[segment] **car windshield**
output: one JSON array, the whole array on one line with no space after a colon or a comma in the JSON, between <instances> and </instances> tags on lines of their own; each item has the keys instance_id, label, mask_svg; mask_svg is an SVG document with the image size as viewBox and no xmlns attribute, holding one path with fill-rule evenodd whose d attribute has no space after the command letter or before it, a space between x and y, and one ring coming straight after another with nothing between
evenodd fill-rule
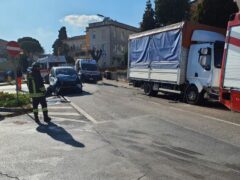
<instances>
[{"instance_id":1,"label":"car windshield","mask_svg":"<svg viewBox=\"0 0 240 180\"><path fill-rule=\"evenodd\" d=\"M65 63L59 62L52 62L50 63L49 64L49 68L51 69L53 67L57 67L64 64Z\"/></svg>"},{"instance_id":2,"label":"car windshield","mask_svg":"<svg viewBox=\"0 0 240 180\"><path fill-rule=\"evenodd\" d=\"M71 75L76 75L76 74L75 70L71 69L57 69L56 71L56 75L60 75L58 74L64 75L68 75L73 76Z\"/></svg>"},{"instance_id":3,"label":"car windshield","mask_svg":"<svg viewBox=\"0 0 240 180\"><path fill-rule=\"evenodd\" d=\"M83 63L82 66L82 70L89 71L97 71L98 69L96 64L87 64Z\"/></svg>"}]
</instances>

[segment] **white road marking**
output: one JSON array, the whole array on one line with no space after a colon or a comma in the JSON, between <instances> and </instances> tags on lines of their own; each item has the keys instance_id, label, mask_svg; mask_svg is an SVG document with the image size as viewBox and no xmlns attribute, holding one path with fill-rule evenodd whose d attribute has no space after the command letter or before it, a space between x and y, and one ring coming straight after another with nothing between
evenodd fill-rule
<instances>
[{"instance_id":1,"label":"white road marking","mask_svg":"<svg viewBox=\"0 0 240 180\"><path fill-rule=\"evenodd\" d=\"M59 117L51 116L51 118L57 121L59 120L63 121L67 121L66 120L68 121L77 122L83 123L87 123L87 121L80 120L65 118Z\"/></svg>"},{"instance_id":2,"label":"white road marking","mask_svg":"<svg viewBox=\"0 0 240 180\"><path fill-rule=\"evenodd\" d=\"M66 116L80 116L80 114L78 113L62 112L49 112L49 115L53 115Z\"/></svg>"},{"instance_id":3,"label":"white road marking","mask_svg":"<svg viewBox=\"0 0 240 180\"><path fill-rule=\"evenodd\" d=\"M63 106L65 107L61 106L48 106L48 109L72 109L72 107L69 107L65 106L67 107Z\"/></svg>"},{"instance_id":4,"label":"white road marking","mask_svg":"<svg viewBox=\"0 0 240 180\"><path fill-rule=\"evenodd\" d=\"M179 111L193 114L199 116L210 119L216 121L224 123L231 125L237 126L240 127L240 124L235 123L228 121L222 119L209 116L200 114L198 113L193 112L177 108L173 107L168 107L171 109Z\"/></svg>"},{"instance_id":5,"label":"white road marking","mask_svg":"<svg viewBox=\"0 0 240 180\"><path fill-rule=\"evenodd\" d=\"M65 97L68 101L70 101L70 103L78 112L84 116L90 121L95 124L96 124L99 122L97 121L90 115L85 111L75 104L67 98Z\"/></svg>"},{"instance_id":6,"label":"white road marking","mask_svg":"<svg viewBox=\"0 0 240 180\"><path fill-rule=\"evenodd\" d=\"M80 114L79 113L75 113L61 112L49 112L47 113L51 116L57 115L58 116L80 116ZM34 113L30 114L33 115L33 114Z\"/></svg>"}]
</instances>

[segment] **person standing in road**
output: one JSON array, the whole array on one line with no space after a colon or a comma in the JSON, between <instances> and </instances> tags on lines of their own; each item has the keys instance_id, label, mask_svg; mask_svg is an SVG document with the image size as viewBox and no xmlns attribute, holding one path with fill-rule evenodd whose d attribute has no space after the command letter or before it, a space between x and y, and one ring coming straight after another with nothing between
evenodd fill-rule
<instances>
[{"instance_id":1,"label":"person standing in road","mask_svg":"<svg viewBox=\"0 0 240 180\"><path fill-rule=\"evenodd\" d=\"M21 91L22 87L21 88L22 82L22 71L20 65L19 67L18 65L16 74L17 76L16 77L18 90Z\"/></svg>"},{"instance_id":2,"label":"person standing in road","mask_svg":"<svg viewBox=\"0 0 240 180\"><path fill-rule=\"evenodd\" d=\"M48 123L52 120L51 119L48 115L48 112L46 98L45 93L46 95L46 90L44 86L43 80L40 73L40 68L39 64L35 63L33 63L32 67L32 71L28 73L27 78L27 82L30 95L31 99L32 97L32 102L34 117L36 122L39 123L38 110L38 105L41 104L42 108L43 115L44 117L44 121Z\"/></svg>"}]
</instances>

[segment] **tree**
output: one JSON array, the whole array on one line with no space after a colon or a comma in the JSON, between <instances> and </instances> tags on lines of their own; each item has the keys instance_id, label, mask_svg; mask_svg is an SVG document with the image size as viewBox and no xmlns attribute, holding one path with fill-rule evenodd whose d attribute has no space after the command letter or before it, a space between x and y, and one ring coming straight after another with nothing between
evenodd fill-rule
<instances>
[{"instance_id":1,"label":"tree","mask_svg":"<svg viewBox=\"0 0 240 180\"><path fill-rule=\"evenodd\" d=\"M57 38L52 46L53 50L53 54L57 56L58 55L63 55L67 56L68 52L69 52L69 48L67 44L63 43L65 42L63 41L67 39L67 36L66 27L63 27L59 30L58 39Z\"/></svg>"},{"instance_id":2,"label":"tree","mask_svg":"<svg viewBox=\"0 0 240 180\"><path fill-rule=\"evenodd\" d=\"M90 50L89 51L93 59L96 60L97 63L100 59L102 55L102 50L100 49L101 50L97 49L94 48Z\"/></svg>"},{"instance_id":3,"label":"tree","mask_svg":"<svg viewBox=\"0 0 240 180\"><path fill-rule=\"evenodd\" d=\"M155 22L154 15L155 15L154 11L152 7L151 1L149 0L147 0L146 4L146 8L143 16L143 21L141 23L141 31L143 31L150 30L155 28Z\"/></svg>"},{"instance_id":4,"label":"tree","mask_svg":"<svg viewBox=\"0 0 240 180\"><path fill-rule=\"evenodd\" d=\"M227 27L227 23L231 14L238 12L238 8L236 4L233 0L203 0L203 2L199 4L196 11L194 12L193 13L193 17L192 19L200 23L218 27L222 28L226 28Z\"/></svg>"},{"instance_id":5,"label":"tree","mask_svg":"<svg viewBox=\"0 0 240 180\"><path fill-rule=\"evenodd\" d=\"M30 65L28 61L28 56L26 54L22 54L21 56L20 54L19 64L22 70L22 72L26 73L27 71L27 69L29 66Z\"/></svg>"},{"instance_id":6,"label":"tree","mask_svg":"<svg viewBox=\"0 0 240 180\"><path fill-rule=\"evenodd\" d=\"M155 16L156 24L158 27L167 25L179 22L185 20L187 20L189 17L189 11L190 7L189 0L155 0Z\"/></svg>"},{"instance_id":7,"label":"tree","mask_svg":"<svg viewBox=\"0 0 240 180\"><path fill-rule=\"evenodd\" d=\"M18 39L18 42L25 55L29 56L31 54L40 54L44 53L44 50L38 40L35 39L30 37L25 37Z\"/></svg>"}]
</instances>

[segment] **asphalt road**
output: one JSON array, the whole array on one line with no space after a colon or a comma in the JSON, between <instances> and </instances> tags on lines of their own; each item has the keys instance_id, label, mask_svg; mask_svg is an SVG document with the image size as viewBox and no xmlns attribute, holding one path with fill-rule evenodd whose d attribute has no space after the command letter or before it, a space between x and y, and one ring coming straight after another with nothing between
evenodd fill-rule
<instances>
[{"instance_id":1,"label":"asphalt road","mask_svg":"<svg viewBox=\"0 0 240 180\"><path fill-rule=\"evenodd\" d=\"M180 180L217 179L240 179L240 114L231 112L220 105L215 103L208 103L203 106L192 106L182 103L171 97L160 95L155 98L147 97L138 89L119 87L115 85L101 83L97 85L84 84L85 92L81 95L74 94L66 96L72 103L60 103L59 98L50 98L48 102L50 114L53 119L51 124L36 124L30 114L13 118L0 119L0 179L43 180L49 179L60 180L96 180L140 180L176 179Z\"/></svg>"},{"instance_id":2,"label":"asphalt road","mask_svg":"<svg viewBox=\"0 0 240 180\"><path fill-rule=\"evenodd\" d=\"M240 179L240 114L231 112L226 109L222 106L216 103L207 103L203 106L193 106L182 103L171 97L160 95L155 98L146 97L141 90L124 88L113 85L101 84L95 85L85 85L83 95L79 97L73 97L69 96L69 99L91 117L96 129L105 139L108 142L117 149L116 154L124 158L136 166L143 175L140 179Z\"/></svg>"}]
</instances>

